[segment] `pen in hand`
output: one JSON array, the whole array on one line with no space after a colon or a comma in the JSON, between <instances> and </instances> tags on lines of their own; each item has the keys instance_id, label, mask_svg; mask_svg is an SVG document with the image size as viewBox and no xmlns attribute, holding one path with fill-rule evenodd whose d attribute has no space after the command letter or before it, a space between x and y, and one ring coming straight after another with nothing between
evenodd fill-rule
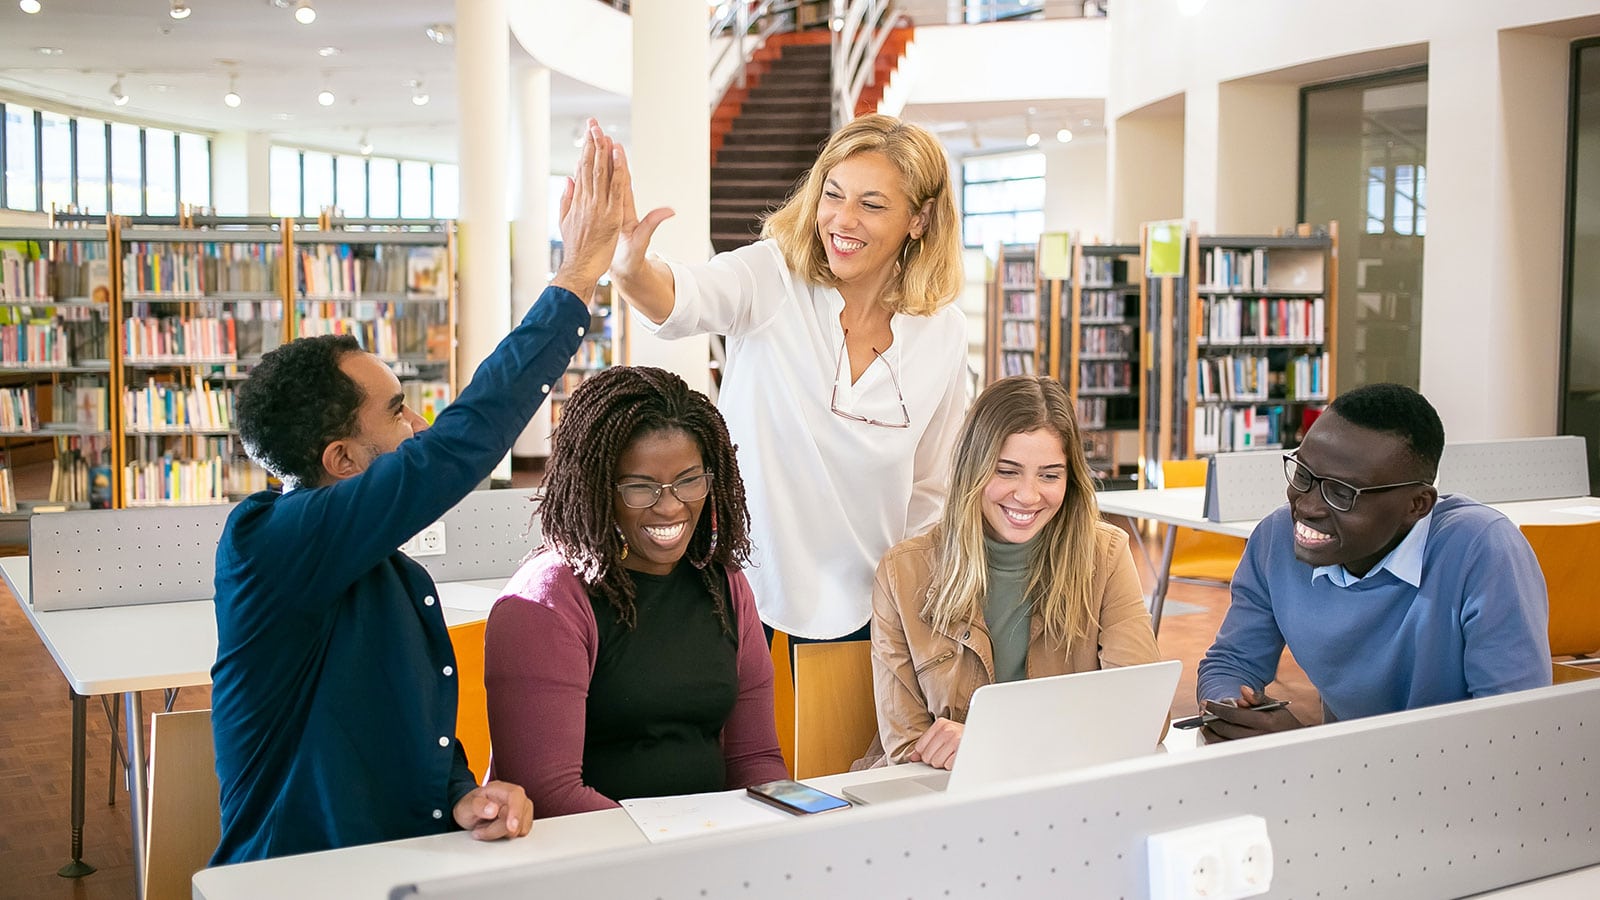
<instances>
[{"instance_id":1,"label":"pen in hand","mask_svg":"<svg viewBox=\"0 0 1600 900\"><path fill-rule=\"evenodd\" d=\"M1217 721L1220 717L1212 713L1205 713L1201 715L1174 721L1171 727L1179 729L1190 729L1200 727ZM1240 707L1253 711L1267 712L1287 707L1289 704L1289 700L1273 700L1266 703L1251 707Z\"/></svg>"}]
</instances>

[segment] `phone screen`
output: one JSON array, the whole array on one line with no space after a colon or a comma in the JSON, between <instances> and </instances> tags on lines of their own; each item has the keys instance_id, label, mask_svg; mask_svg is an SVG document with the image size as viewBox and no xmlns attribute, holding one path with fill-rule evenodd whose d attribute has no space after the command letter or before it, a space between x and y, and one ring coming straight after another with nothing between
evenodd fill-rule
<instances>
[{"instance_id":1,"label":"phone screen","mask_svg":"<svg viewBox=\"0 0 1600 900\"><path fill-rule=\"evenodd\" d=\"M748 787L748 792L758 798L798 813L809 814L826 812L851 806L848 801L792 780L780 780Z\"/></svg>"}]
</instances>

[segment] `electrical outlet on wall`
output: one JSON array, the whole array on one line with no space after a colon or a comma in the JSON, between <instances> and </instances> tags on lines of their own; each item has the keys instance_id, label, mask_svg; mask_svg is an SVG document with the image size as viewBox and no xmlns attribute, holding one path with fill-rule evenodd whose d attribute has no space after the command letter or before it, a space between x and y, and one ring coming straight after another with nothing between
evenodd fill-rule
<instances>
[{"instance_id":1,"label":"electrical outlet on wall","mask_svg":"<svg viewBox=\"0 0 1600 900\"><path fill-rule=\"evenodd\" d=\"M439 521L428 526L400 546L400 551L411 557L420 557L444 555L447 551L446 528L443 522Z\"/></svg>"},{"instance_id":2,"label":"electrical outlet on wall","mask_svg":"<svg viewBox=\"0 0 1600 900\"><path fill-rule=\"evenodd\" d=\"M1211 822L1149 836L1147 840L1150 897L1154 900L1230 900L1261 895L1269 891L1273 872L1273 856L1265 819L1252 815Z\"/></svg>"}]
</instances>

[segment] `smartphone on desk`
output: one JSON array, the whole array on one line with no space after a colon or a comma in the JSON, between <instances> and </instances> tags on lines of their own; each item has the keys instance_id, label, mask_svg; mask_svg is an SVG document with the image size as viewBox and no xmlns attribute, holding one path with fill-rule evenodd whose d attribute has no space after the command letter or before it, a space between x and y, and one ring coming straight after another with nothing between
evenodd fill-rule
<instances>
[{"instance_id":1,"label":"smartphone on desk","mask_svg":"<svg viewBox=\"0 0 1600 900\"><path fill-rule=\"evenodd\" d=\"M779 780L747 787L747 794L753 798L796 815L805 815L829 812L850 807L851 802L792 780Z\"/></svg>"}]
</instances>

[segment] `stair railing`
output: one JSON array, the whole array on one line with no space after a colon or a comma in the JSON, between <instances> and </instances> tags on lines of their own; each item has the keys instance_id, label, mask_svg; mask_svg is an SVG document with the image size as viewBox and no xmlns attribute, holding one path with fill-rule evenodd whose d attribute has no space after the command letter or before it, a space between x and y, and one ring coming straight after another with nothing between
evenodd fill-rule
<instances>
[{"instance_id":1,"label":"stair railing","mask_svg":"<svg viewBox=\"0 0 1600 900\"><path fill-rule=\"evenodd\" d=\"M792 27L802 0L761 0L753 4L745 0L729 0L714 11L708 26L713 53L709 67L711 78L710 91L714 104L731 85L742 89L747 86L747 66L754 54L772 33Z\"/></svg>"},{"instance_id":2,"label":"stair railing","mask_svg":"<svg viewBox=\"0 0 1600 900\"><path fill-rule=\"evenodd\" d=\"M877 58L890 33L893 19L889 0L832 0L832 66L833 120L836 129L854 118L856 104L864 87L874 83Z\"/></svg>"}]
</instances>

